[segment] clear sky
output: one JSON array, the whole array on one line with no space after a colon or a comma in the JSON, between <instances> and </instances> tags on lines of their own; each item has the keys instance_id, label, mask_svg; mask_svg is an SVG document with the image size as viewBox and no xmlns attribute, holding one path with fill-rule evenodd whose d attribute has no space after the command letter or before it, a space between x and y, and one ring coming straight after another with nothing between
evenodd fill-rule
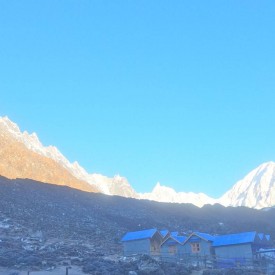
<instances>
[{"instance_id":1,"label":"clear sky","mask_svg":"<svg viewBox=\"0 0 275 275\"><path fill-rule=\"evenodd\" d=\"M127 177L132 186L139 192L150 191L157 182L180 191L202 192L218 198L236 182L261 163L275 159L275 4L273 0L257 1L251 0L213 1L113 0L40 0L0 0L0 116L6 115L18 124L22 130L35 131L44 145L54 144L71 162L76 160L90 173L99 173L109 176L117 174Z\"/></svg>"}]
</instances>

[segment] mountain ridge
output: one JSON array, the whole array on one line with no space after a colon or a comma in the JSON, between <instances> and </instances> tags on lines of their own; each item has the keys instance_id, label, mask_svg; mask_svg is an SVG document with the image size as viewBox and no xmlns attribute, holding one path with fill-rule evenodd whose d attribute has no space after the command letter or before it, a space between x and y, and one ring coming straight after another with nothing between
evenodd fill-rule
<instances>
[{"instance_id":1,"label":"mountain ridge","mask_svg":"<svg viewBox=\"0 0 275 275\"><path fill-rule=\"evenodd\" d=\"M192 203L196 202L196 204L194 205L201 207L206 204L212 204L216 203L216 200L210 197L203 193L185 192L176 192L173 188L162 185L158 182L150 193L146 193L140 194L140 198L143 199L147 199L156 201L161 202L182 203L182 202L187 203Z\"/></svg>"},{"instance_id":2,"label":"mountain ridge","mask_svg":"<svg viewBox=\"0 0 275 275\"><path fill-rule=\"evenodd\" d=\"M53 177L48 176L42 180L37 176L34 177L30 172L35 170L35 165L42 161L50 163L50 166L43 163L42 167L48 167L49 172L51 167L60 170L62 175L66 175L66 179L71 177L78 181L76 188L81 188L86 191L96 191L108 195L117 195L131 198L151 200L160 202L183 203L191 203L197 206L201 207L206 204L213 204L218 203L227 206L246 206L258 209L272 207L275 205L275 162L270 161L262 164L253 170L218 199L212 198L203 193L183 192L177 192L172 188L157 183L151 192L145 193L137 193L132 187L126 178L119 175L110 178L96 173L90 174L76 161L71 163L55 146L43 146L36 133L21 132L19 126L6 116L0 118L0 136L2 144L0 154L2 157L0 163L0 174L9 178L19 177L20 178L28 177L31 179L53 183ZM22 153L14 160L3 157L3 148L9 148L9 155L12 156L17 149ZM22 156L28 156L33 160L31 162L27 157L23 158L26 163L22 173L22 166L20 171L14 167ZM17 142L13 142L13 153L8 145L9 139ZM4 159L9 163L9 168L4 168L5 164ZM56 183L61 182L60 176Z\"/></svg>"},{"instance_id":3,"label":"mountain ridge","mask_svg":"<svg viewBox=\"0 0 275 275\"><path fill-rule=\"evenodd\" d=\"M85 191L92 192L98 192L97 188L90 185L86 182L73 177L68 171L56 163L53 159L44 156L28 148L23 142L19 142L18 139L23 138L28 134L24 133L19 136L18 132L7 131L6 124L0 123L0 175L1 175L11 179L20 178L28 178L42 182L60 185L65 185ZM36 136L31 135L31 138ZM36 143L38 139L35 138ZM15 126L11 124L12 127Z\"/></svg>"},{"instance_id":4,"label":"mountain ridge","mask_svg":"<svg viewBox=\"0 0 275 275\"><path fill-rule=\"evenodd\" d=\"M126 178L119 177L109 178L103 175L97 174L89 174L84 168L79 165L77 161L72 163L59 151L57 147L51 145L49 146L43 146L38 137L36 133L29 134L27 131L21 132L17 124L13 122L6 116L4 117L0 117L0 130L7 132L19 142L23 144L30 150L40 155L51 159L57 163L69 172L73 177L90 185L92 189L99 190L101 193L109 195L120 195L126 197L137 197L136 193L133 189L128 182ZM117 186L118 184L118 188L114 188Z\"/></svg>"}]
</instances>

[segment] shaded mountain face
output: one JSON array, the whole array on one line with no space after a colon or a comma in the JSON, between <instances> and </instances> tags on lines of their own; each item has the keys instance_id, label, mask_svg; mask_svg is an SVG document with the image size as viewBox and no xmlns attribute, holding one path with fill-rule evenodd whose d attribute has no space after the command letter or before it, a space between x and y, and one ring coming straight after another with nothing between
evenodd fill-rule
<instances>
[{"instance_id":1,"label":"shaded mountain face","mask_svg":"<svg viewBox=\"0 0 275 275\"><path fill-rule=\"evenodd\" d=\"M78 264L82 264L87 259L112 255L122 255L122 248L120 240L126 232L151 228L167 229L173 231L188 232L189 230L221 234L251 231L270 233L273 240L275 236L275 209L263 211L242 207L224 207L220 205L207 205L201 208L196 207L190 204L181 204L161 203L145 200L139 200L114 196L108 196L98 193L84 192L66 187L20 179L12 180L0 177L0 237L1 243L0 260L6 259L5 264L13 266L22 262L32 264L34 263L33 256L39 264L43 261L54 264L65 259L78 260Z\"/></svg>"}]
</instances>

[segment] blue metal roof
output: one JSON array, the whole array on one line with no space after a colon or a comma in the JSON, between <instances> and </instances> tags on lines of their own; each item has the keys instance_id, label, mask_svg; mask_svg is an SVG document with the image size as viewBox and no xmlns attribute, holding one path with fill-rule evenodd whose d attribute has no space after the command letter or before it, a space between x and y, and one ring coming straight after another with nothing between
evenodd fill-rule
<instances>
[{"instance_id":1,"label":"blue metal roof","mask_svg":"<svg viewBox=\"0 0 275 275\"><path fill-rule=\"evenodd\" d=\"M170 232L167 230L162 230L160 231L159 231L162 236L163 237L164 237Z\"/></svg>"},{"instance_id":2,"label":"blue metal roof","mask_svg":"<svg viewBox=\"0 0 275 275\"><path fill-rule=\"evenodd\" d=\"M171 236L163 242L162 245L164 244L171 245L181 244L181 246L186 239L186 237L184 236Z\"/></svg>"},{"instance_id":3,"label":"blue metal roof","mask_svg":"<svg viewBox=\"0 0 275 275\"><path fill-rule=\"evenodd\" d=\"M270 235L265 235L266 238L269 242L270 238Z\"/></svg>"},{"instance_id":4,"label":"blue metal roof","mask_svg":"<svg viewBox=\"0 0 275 275\"><path fill-rule=\"evenodd\" d=\"M166 244L169 246L170 245L175 245L179 243L179 241L175 239L175 238L170 236L169 238L164 241L161 245Z\"/></svg>"},{"instance_id":5,"label":"blue metal roof","mask_svg":"<svg viewBox=\"0 0 275 275\"><path fill-rule=\"evenodd\" d=\"M172 236L177 236L179 232L178 231L174 231L169 234Z\"/></svg>"},{"instance_id":6,"label":"blue metal roof","mask_svg":"<svg viewBox=\"0 0 275 275\"><path fill-rule=\"evenodd\" d=\"M173 238L177 240L178 242L182 244L187 238L186 236L174 236Z\"/></svg>"},{"instance_id":7,"label":"blue metal roof","mask_svg":"<svg viewBox=\"0 0 275 275\"><path fill-rule=\"evenodd\" d=\"M194 234L195 234L199 237L208 241L214 241L215 237L209 234L201 232L194 232Z\"/></svg>"},{"instance_id":8,"label":"blue metal roof","mask_svg":"<svg viewBox=\"0 0 275 275\"><path fill-rule=\"evenodd\" d=\"M234 245L239 244L250 243L254 242L256 234L255 230L254 232L246 232L235 234L230 234L226 235L216 236L212 245L215 247L219 246Z\"/></svg>"},{"instance_id":9,"label":"blue metal roof","mask_svg":"<svg viewBox=\"0 0 275 275\"><path fill-rule=\"evenodd\" d=\"M149 230L144 230L140 231L130 232L126 233L122 239L121 240L122 242L125 241L141 240L142 239L152 238L157 231L157 229L147 229Z\"/></svg>"}]
</instances>

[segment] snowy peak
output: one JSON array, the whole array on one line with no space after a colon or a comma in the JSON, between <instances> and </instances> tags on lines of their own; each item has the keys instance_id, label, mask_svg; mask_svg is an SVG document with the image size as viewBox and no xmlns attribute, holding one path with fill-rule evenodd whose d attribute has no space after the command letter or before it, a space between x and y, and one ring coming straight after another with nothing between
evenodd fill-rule
<instances>
[{"instance_id":1,"label":"snowy peak","mask_svg":"<svg viewBox=\"0 0 275 275\"><path fill-rule=\"evenodd\" d=\"M117 195L127 197L142 199L147 199L162 202L185 203L190 203L200 207L206 204L220 203L226 206L245 206L253 208L267 208L275 206L275 162L267 162L262 164L251 172L236 184L218 200L213 199L202 193L193 193L177 192L172 188L157 183L151 193L138 194L133 189L126 178L119 175L112 177L107 177L103 175L94 173L90 174L76 162L71 163L56 147L52 146L45 147L40 141L36 133L29 134L27 131L21 132L17 124L13 122L6 116L0 118L0 138L7 140L10 138L19 142L25 148L55 162L59 167L64 169L72 176L99 191L108 195ZM13 167L9 167L9 172L17 170ZM17 172L20 174L20 168ZM13 155L12 151L9 156ZM29 172L28 168L25 172ZM48 171L52 171L50 168Z\"/></svg>"},{"instance_id":2,"label":"snowy peak","mask_svg":"<svg viewBox=\"0 0 275 275\"><path fill-rule=\"evenodd\" d=\"M183 203L190 203L195 205L199 207L201 207L206 204L214 204L216 201L213 199L202 193L198 193L198 194L190 192L187 193L183 192L177 192L172 188L164 186L163 186L158 182L153 189L151 193L148 193L140 194L140 198L145 199L147 199L162 202Z\"/></svg>"},{"instance_id":3,"label":"snowy peak","mask_svg":"<svg viewBox=\"0 0 275 275\"><path fill-rule=\"evenodd\" d=\"M75 177L68 171L52 159L44 156L37 148L42 147L41 143L40 143L36 134L29 135L27 132L21 133L19 128L16 124L12 122L6 117L0 119L0 175L11 179L18 178L26 178L57 185L63 185L89 192L98 192L97 188L93 187L86 182L80 180Z\"/></svg>"},{"instance_id":4,"label":"snowy peak","mask_svg":"<svg viewBox=\"0 0 275 275\"><path fill-rule=\"evenodd\" d=\"M16 135L17 134L21 134L20 130L16 123L13 122L6 116L2 117L0 117L0 124L4 127L10 132Z\"/></svg>"},{"instance_id":5,"label":"snowy peak","mask_svg":"<svg viewBox=\"0 0 275 275\"><path fill-rule=\"evenodd\" d=\"M227 206L245 206L258 209L266 207L270 207L275 205L275 162L270 161L262 164L252 171L246 176L241 180L237 182L234 186L219 199L219 202Z\"/></svg>"},{"instance_id":6,"label":"snowy peak","mask_svg":"<svg viewBox=\"0 0 275 275\"><path fill-rule=\"evenodd\" d=\"M68 171L71 175L80 180L88 183L93 186L98 190L103 193L109 195L119 195L127 197L137 197L136 193L125 178L118 176L111 178L98 174L88 174L88 172L76 162L71 163L56 147L51 145L47 147L43 146L38 137L36 133L29 134L27 131L21 132L17 124L13 122L6 116L4 117L0 117L0 128L1 132L5 133L12 136L14 138L19 142L24 144L28 149L40 155L51 159L59 165Z\"/></svg>"},{"instance_id":7,"label":"snowy peak","mask_svg":"<svg viewBox=\"0 0 275 275\"><path fill-rule=\"evenodd\" d=\"M128 178L122 177L119 175L117 175L113 178L112 183L109 188L110 192L114 195L118 195L126 197L136 198L139 196L131 186L127 179Z\"/></svg>"},{"instance_id":8,"label":"snowy peak","mask_svg":"<svg viewBox=\"0 0 275 275\"><path fill-rule=\"evenodd\" d=\"M152 191L152 194L158 195L162 195L166 193L175 195L176 193L176 191L172 188L162 185L158 182L155 186Z\"/></svg>"},{"instance_id":9,"label":"snowy peak","mask_svg":"<svg viewBox=\"0 0 275 275\"><path fill-rule=\"evenodd\" d=\"M6 116L4 117L0 117L0 127L1 125L3 130L4 130L11 135L18 141L22 143L29 149L43 156L51 158L57 161L59 160L63 160L64 161L66 159L59 151L56 147L52 146L44 147L40 141L36 133L31 133L30 135L27 131L21 132L20 129L17 124L13 122Z\"/></svg>"},{"instance_id":10,"label":"snowy peak","mask_svg":"<svg viewBox=\"0 0 275 275\"><path fill-rule=\"evenodd\" d=\"M218 200L213 199L202 193L195 194L191 192L187 193L181 192L178 193L173 189L169 187L163 186L159 183L156 184L151 193L140 194L140 198L163 202L186 203L191 203L199 207L201 207L206 204L212 204L219 203L225 206L244 206L258 209L272 207L275 205L275 162L270 161L262 164L246 175L243 179L239 181L227 192Z\"/></svg>"},{"instance_id":11,"label":"snowy peak","mask_svg":"<svg viewBox=\"0 0 275 275\"><path fill-rule=\"evenodd\" d=\"M90 174L76 162L71 163L66 158L56 147L52 146L45 147L39 140L38 136L34 133L30 134L24 130L23 134L19 129L18 125L13 122L7 117L2 117L0 120L0 127L13 136L17 140L25 145L30 150L53 160L64 168L78 179L86 182L95 187L103 193L109 195L118 195L126 197L139 198L144 198L164 202L193 203L200 206L212 200L204 194L184 193L178 193L170 187L162 186L158 183L155 187L152 193L142 194L138 194L131 186L126 178L119 175L117 175L111 178L98 174Z\"/></svg>"}]
</instances>

